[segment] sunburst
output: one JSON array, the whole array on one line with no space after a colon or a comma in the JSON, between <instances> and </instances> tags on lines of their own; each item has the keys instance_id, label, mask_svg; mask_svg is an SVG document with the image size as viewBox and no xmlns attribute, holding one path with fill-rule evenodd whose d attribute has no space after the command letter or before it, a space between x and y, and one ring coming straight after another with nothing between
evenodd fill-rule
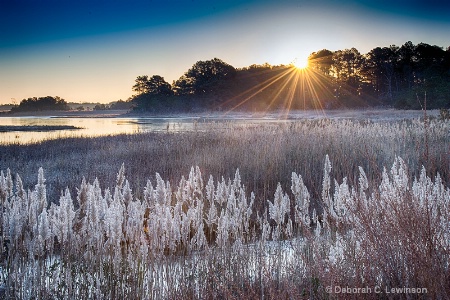
<instances>
[{"instance_id":1,"label":"sunburst","mask_svg":"<svg viewBox=\"0 0 450 300\"><path fill-rule=\"evenodd\" d=\"M308 63L308 58L296 58L293 62L292 64L295 68L299 70L303 70L307 68L308 68L309 62Z\"/></svg>"},{"instance_id":2,"label":"sunburst","mask_svg":"<svg viewBox=\"0 0 450 300\"><path fill-rule=\"evenodd\" d=\"M273 110L283 112L287 118L291 110L306 109L322 110L325 115L325 107L332 105L340 105L339 100L336 96L336 89L349 90L353 88L344 84L336 85L336 79L319 68L321 61L317 59L310 59L306 58L297 58L288 65L276 67L263 67L264 71L260 71L267 76L262 76L263 80L252 78L253 71L246 74L244 80L250 78L249 82L254 80L257 84L250 86L245 90L240 91L240 93L227 99L222 105L226 107L230 104L233 105L224 113L227 114L241 107L251 107L253 100L257 104L253 109L262 113L266 113ZM266 107L258 106L259 99L261 99ZM270 94L265 98L260 98L263 93Z\"/></svg>"}]
</instances>

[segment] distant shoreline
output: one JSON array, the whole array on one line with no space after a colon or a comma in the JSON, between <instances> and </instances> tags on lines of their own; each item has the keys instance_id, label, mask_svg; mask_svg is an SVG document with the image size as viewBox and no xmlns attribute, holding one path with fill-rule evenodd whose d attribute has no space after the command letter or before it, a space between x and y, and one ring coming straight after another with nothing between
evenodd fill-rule
<instances>
[{"instance_id":1,"label":"distant shoreline","mask_svg":"<svg viewBox=\"0 0 450 300\"><path fill-rule=\"evenodd\" d=\"M33 116L40 117L55 117L62 118L66 117L75 118L79 117L80 118L86 117L91 118L99 118L116 117L127 114L129 110L104 110L82 111L73 110L67 111L54 111L51 110L47 111L34 111L10 113L11 112L1 112L0 117L35 117Z\"/></svg>"},{"instance_id":2,"label":"distant shoreline","mask_svg":"<svg viewBox=\"0 0 450 300\"><path fill-rule=\"evenodd\" d=\"M6 132L42 132L52 131L63 130L77 130L82 128L74 126L68 125L28 125L24 126L18 125L19 126L11 125L8 125L4 126L0 126L0 131L1 133Z\"/></svg>"}]
</instances>

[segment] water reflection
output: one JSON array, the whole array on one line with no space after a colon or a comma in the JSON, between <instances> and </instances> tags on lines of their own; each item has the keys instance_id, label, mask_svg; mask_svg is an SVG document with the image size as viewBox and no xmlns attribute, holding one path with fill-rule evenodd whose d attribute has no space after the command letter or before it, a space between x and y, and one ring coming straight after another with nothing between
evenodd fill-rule
<instances>
[{"instance_id":1,"label":"water reflection","mask_svg":"<svg viewBox=\"0 0 450 300\"><path fill-rule=\"evenodd\" d=\"M140 132L165 130L170 131L175 131L184 130L187 126L185 120L155 119L148 120L136 118L62 118L40 117L7 117L5 118L0 118L0 126L37 126L47 125L56 126L65 125L78 127L81 129L65 130L59 130L42 132L30 131L13 131L0 133L0 143L4 144L15 143L23 144L39 142L43 140L52 139L56 139L64 137L91 137L121 134L131 134Z\"/></svg>"},{"instance_id":2,"label":"water reflection","mask_svg":"<svg viewBox=\"0 0 450 300\"><path fill-rule=\"evenodd\" d=\"M216 128L225 128L232 122L233 124L240 123L248 125L251 123L286 122L287 120L280 120L273 118L260 118L252 119L234 116L234 118L206 117L168 117L164 118L158 117L109 118L55 117L6 117L0 118L0 126L59 126L63 125L68 126L74 126L81 129L63 130L58 130L42 132L36 131L13 131L0 133L0 144L16 143L21 144L34 143L50 139L56 139L66 137L91 137L122 134L131 134L143 132L154 131L174 132L202 130L213 127Z\"/></svg>"},{"instance_id":3,"label":"water reflection","mask_svg":"<svg viewBox=\"0 0 450 300\"><path fill-rule=\"evenodd\" d=\"M227 128L230 124L246 126L252 126L269 123L273 124L288 123L306 119L320 119L324 118L381 121L386 121L414 119L423 115L422 111L401 111L380 109L380 110L364 110L355 111L351 110L319 111L297 111L288 115L275 113L271 114L249 114L215 115L171 117L56 117L52 116L28 117L0 117L0 126L46 126L73 126L81 128L76 130L62 130L43 132L30 132L22 131L0 132L0 144L16 143L23 144L38 142L48 139L56 139L64 137L92 137L108 135L129 134L152 131L176 132L185 131L204 130L208 128ZM439 111L428 111L428 115L438 117Z\"/></svg>"}]
</instances>

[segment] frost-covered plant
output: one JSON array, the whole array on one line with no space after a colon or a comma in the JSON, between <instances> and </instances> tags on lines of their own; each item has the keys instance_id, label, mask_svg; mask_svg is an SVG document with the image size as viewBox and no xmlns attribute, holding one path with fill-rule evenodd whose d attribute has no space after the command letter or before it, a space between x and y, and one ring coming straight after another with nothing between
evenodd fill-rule
<instances>
[{"instance_id":1,"label":"frost-covered plant","mask_svg":"<svg viewBox=\"0 0 450 300\"><path fill-rule=\"evenodd\" d=\"M343 181L340 185L336 180L335 183L335 192L333 198L333 204L332 209L330 209L333 213L334 220L338 225L343 222L346 217L347 211L347 207L346 202L351 201L352 195L349 189L347 182L347 178L344 177Z\"/></svg>"},{"instance_id":2,"label":"frost-covered plant","mask_svg":"<svg viewBox=\"0 0 450 300\"><path fill-rule=\"evenodd\" d=\"M272 236L273 240L278 240L282 237L281 235L283 234L288 237L290 237L292 233L292 225L290 217L290 200L288 196L283 192L280 184L278 184L274 197L273 203L268 200L268 208L269 216L276 224L272 232Z\"/></svg>"},{"instance_id":3,"label":"frost-covered plant","mask_svg":"<svg viewBox=\"0 0 450 300\"><path fill-rule=\"evenodd\" d=\"M22 181L19 175L17 175L16 178L15 192L13 197L10 198L10 202L5 202L3 212L4 210L3 219L4 223L3 227L5 231L5 235L10 237L11 240L17 242L12 245L18 252L23 245L23 241L25 237L26 231L28 231L28 215L22 212L28 212L28 201L29 203L28 193L24 189Z\"/></svg>"},{"instance_id":4,"label":"frost-covered plant","mask_svg":"<svg viewBox=\"0 0 450 300\"><path fill-rule=\"evenodd\" d=\"M34 254L40 257L44 256L48 252L52 250L53 246L52 233L51 234L50 224L48 220L48 214L46 209L44 209L39 216L37 222L34 227L33 230L36 235L34 242L33 248L34 246Z\"/></svg>"},{"instance_id":5,"label":"frost-covered plant","mask_svg":"<svg viewBox=\"0 0 450 300\"><path fill-rule=\"evenodd\" d=\"M60 245L63 251L67 251L67 248L69 245L73 235L73 228L75 216L75 211L72 198L69 189L66 189L59 199L59 205L51 204L50 212L50 216L52 227L52 232Z\"/></svg>"},{"instance_id":6,"label":"frost-covered plant","mask_svg":"<svg viewBox=\"0 0 450 300\"><path fill-rule=\"evenodd\" d=\"M323 209L324 209L323 224L328 226L326 227L331 227L336 220L337 216L332 196L330 191L331 189L331 180L330 175L332 167L327 153L325 157L324 170L322 185L322 202L324 206Z\"/></svg>"},{"instance_id":7,"label":"frost-covered plant","mask_svg":"<svg viewBox=\"0 0 450 300\"><path fill-rule=\"evenodd\" d=\"M288 289L287 295L320 295L320 285L303 283L306 277L322 283L350 284L356 286L406 284L429 286L433 297L444 298L450 295L445 283L449 273L450 225L450 189L445 186L439 173L432 180L423 167L418 178L410 179L407 166L401 158L396 158L390 172L383 170L380 184L370 182L363 168L359 168L359 177L354 176L355 187L344 176L341 183L331 177L331 163L326 156L322 193L323 213L310 206L311 196L300 175L292 173L291 182L292 200L279 183L272 199L267 200L268 209L258 211L254 205L259 199L253 193L247 194L240 172L236 171L233 179L214 181L212 175L204 186L200 168L192 168L187 179L183 177L174 188L157 173L155 183L148 181L142 193L134 192L125 174L124 165L120 168L114 190L102 189L97 178L91 183L83 179L77 193L78 210L67 188L61 194L58 204L48 201L43 169L38 170L38 182L31 191L26 192L19 176L13 181L9 172L0 174L2 200L4 237L9 239L8 259L0 271L5 277L9 298L104 298L165 298L188 297L186 293L194 289L196 298L227 297L231 282L240 294L244 290L257 296L270 292L274 281ZM334 179L334 193L330 192ZM295 211L291 213L291 200Z\"/></svg>"},{"instance_id":8,"label":"frost-covered plant","mask_svg":"<svg viewBox=\"0 0 450 300\"><path fill-rule=\"evenodd\" d=\"M208 211L205 220L209 234L208 238L211 242L212 236L216 231L218 219L218 213L215 201L215 191L214 180L211 174L208 181L208 182L206 186L206 196Z\"/></svg>"},{"instance_id":9,"label":"frost-covered plant","mask_svg":"<svg viewBox=\"0 0 450 300\"><path fill-rule=\"evenodd\" d=\"M47 206L47 199L45 181L43 168L41 166L38 171L38 182L35 187L36 199L38 207L36 212L38 215L42 213L45 208L46 210Z\"/></svg>"},{"instance_id":10,"label":"frost-covered plant","mask_svg":"<svg viewBox=\"0 0 450 300\"><path fill-rule=\"evenodd\" d=\"M298 175L294 172L292 172L291 183L291 190L294 196L295 202L295 222L303 228L308 228L311 224L309 210L310 204L310 195L307 188L303 182L302 176Z\"/></svg>"}]
</instances>

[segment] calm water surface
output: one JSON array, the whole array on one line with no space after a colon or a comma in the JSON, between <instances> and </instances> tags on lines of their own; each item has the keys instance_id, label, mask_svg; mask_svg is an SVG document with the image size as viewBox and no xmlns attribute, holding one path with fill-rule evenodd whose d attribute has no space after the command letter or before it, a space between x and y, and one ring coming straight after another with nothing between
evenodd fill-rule
<instances>
[{"instance_id":1,"label":"calm water surface","mask_svg":"<svg viewBox=\"0 0 450 300\"><path fill-rule=\"evenodd\" d=\"M38 125L55 126L62 125L79 127L80 129L65 130L41 131L13 131L0 133L0 143L4 144L13 143L17 143L22 144L39 142L48 139L55 139L63 137L91 137L122 134L124 133L129 134L151 131L174 131L195 130L198 125L199 120L194 118L78 118L62 117L64 118L48 117L2 117L0 120L0 126L33 126Z\"/></svg>"},{"instance_id":2,"label":"calm water surface","mask_svg":"<svg viewBox=\"0 0 450 300\"><path fill-rule=\"evenodd\" d=\"M57 117L53 116L25 117L0 117L0 126L28 126L39 125L56 126L61 125L78 127L81 129L65 130L57 130L44 132L32 131L20 131L0 132L0 144L16 143L21 144L34 143L49 139L55 139L65 137L91 137L122 134L130 134L153 131L174 132L204 130L214 124L214 128L226 128L231 123L245 126L266 123L286 123L295 122L302 119L319 119L323 118L383 121L413 119L423 116L423 111L401 111L380 109L382 110L372 110L312 111L302 111L289 114L289 118L283 114L268 114L262 115L242 114L174 117ZM428 111L428 115L437 117L439 111Z\"/></svg>"},{"instance_id":3,"label":"calm water surface","mask_svg":"<svg viewBox=\"0 0 450 300\"><path fill-rule=\"evenodd\" d=\"M20 131L0 132L0 144L5 144L16 143L21 144L34 143L49 139L55 139L65 137L93 137L109 135L126 134L130 134L154 131L175 132L201 130L207 129L213 123L216 128L221 126L225 127L229 122L245 124L250 124L266 122L288 122L285 120L279 120L272 118L239 118L225 119L221 118L179 117L154 118L150 117L124 118L110 118L56 117L0 117L0 126L33 126L37 125L56 126L61 125L77 127L81 129L43 131Z\"/></svg>"}]
</instances>

